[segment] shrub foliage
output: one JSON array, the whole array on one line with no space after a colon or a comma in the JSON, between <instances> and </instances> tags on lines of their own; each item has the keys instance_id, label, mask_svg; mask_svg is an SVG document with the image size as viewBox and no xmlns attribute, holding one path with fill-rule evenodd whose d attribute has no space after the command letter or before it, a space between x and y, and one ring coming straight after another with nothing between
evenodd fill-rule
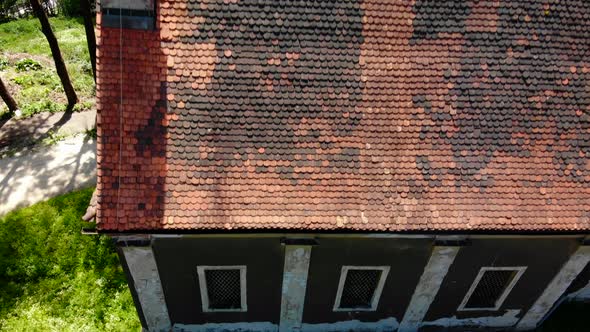
<instances>
[{"instance_id":1,"label":"shrub foliage","mask_svg":"<svg viewBox=\"0 0 590 332\"><path fill-rule=\"evenodd\" d=\"M25 58L25 59L20 60L16 63L15 67L18 72L30 71L34 71L41 70L42 68L41 64L38 62L34 60L29 58Z\"/></svg>"}]
</instances>

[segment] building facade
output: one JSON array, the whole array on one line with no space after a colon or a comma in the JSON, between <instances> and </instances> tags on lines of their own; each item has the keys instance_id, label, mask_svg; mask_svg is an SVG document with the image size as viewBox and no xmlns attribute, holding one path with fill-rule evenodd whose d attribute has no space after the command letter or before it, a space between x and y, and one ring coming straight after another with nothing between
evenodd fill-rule
<instances>
[{"instance_id":1,"label":"building facade","mask_svg":"<svg viewBox=\"0 0 590 332\"><path fill-rule=\"evenodd\" d=\"M590 3L583 1L404 1L158 0L110 0L101 2L97 64L98 140L97 229L115 237L143 327L150 331L352 331L533 330L565 299L590 299L590 56Z\"/></svg>"}]
</instances>

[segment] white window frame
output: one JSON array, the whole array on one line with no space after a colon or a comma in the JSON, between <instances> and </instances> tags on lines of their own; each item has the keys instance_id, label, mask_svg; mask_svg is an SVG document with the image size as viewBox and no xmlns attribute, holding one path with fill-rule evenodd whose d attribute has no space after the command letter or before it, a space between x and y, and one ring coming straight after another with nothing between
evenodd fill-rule
<instances>
[{"instance_id":1,"label":"white window frame","mask_svg":"<svg viewBox=\"0 0 590 332\"><path fill-rule=\"evenodd\" d=\"M527 268L526 266L514 266L512 267L482 267L479 272L458 308L457 311L495 311L499 310L505 300L512 290ZM487 271L516 271L516 275L512 279L506 287L503 292L498 298L495 303L495 307L490 307L474 308L470 307L466 308L466 306L472 294L475 290L484 274Z\"/></svg>"},{"instance_id":2,"label":"white window frame","mask_svg":"<svg viewBox=\"0 0 590 332\"><path fill-rule=\"evenodd\" d=\"M366 311L376 311L382 291L390 269L390 266L342 266L338 288L335 301L333 308L333 311L337 312ZM379 280L376 287L371 300L371 306L368 308L344 308L340 307L343 290L347 275L349 270L379 270L382 272Z\"/></svg>"},{"instance_id":3,"label":"white window frame","mask_svg":"<svg viewBox=\"0 0 590 332\"><path fill-rule=\"evenodd\" d=\"M197 266L198 280L201 298L202 308L202 312L246 312L247 310L246 274L247 270L246 265L234 265L232 266ZM207 283L205 275L206 270L240 270L240 287L241 295L240 308L232 309L215 309L209 307L209 300L207 288Z\"/></svg>"}]
</instances>

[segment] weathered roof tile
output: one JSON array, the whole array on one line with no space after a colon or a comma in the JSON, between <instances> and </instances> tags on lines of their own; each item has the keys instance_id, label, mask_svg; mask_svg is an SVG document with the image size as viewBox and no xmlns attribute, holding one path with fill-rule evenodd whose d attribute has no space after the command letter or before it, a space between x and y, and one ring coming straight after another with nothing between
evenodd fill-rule
<instances>
[{"instance_id":1,"label":"weathered roof tile","mask_svg":"<svg viewBox=\"0 0 590 332\"><path fill-rule=\"evenodd\" d=\"M389 0L280 2L271 0L195 2L159 0L156 31L100 29L97 91L99 115L99 226L101 230L285 229L383 231L590 231L590 3L580 0L564 2L518 1L424 1L393 3Z\"/></svg>"}]
</instances>

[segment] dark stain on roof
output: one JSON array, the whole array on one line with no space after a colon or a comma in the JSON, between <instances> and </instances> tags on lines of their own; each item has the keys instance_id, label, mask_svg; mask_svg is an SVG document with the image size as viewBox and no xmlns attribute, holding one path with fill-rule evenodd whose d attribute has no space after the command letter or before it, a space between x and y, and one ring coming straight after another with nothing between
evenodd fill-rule
<instances>
[{"instance_id":1,"label":"dark stain on roof","mask_svg":"<svg viewBox=\"0 0 590 332\"><path fill-rule=\"evenodd\" d=\"M158 2L157 32L101 29L98 93L99 115L99 222L101 229L265 229L387 231L526 231L531 230L586 231L590 229L588 202L590 198L590 98L589 94L590 3L583 1L402 1L376 0L354 1L312 1L238 0L191 1L165 0ZM119 137L118 84L121 66L119 54L123 54L124 96L123 138ZM124 142L122 159L117 155L120 141ZM117 41L124 34L123 52Z\"/></svg>"},{"instance_id":2,"label":"dark stain on roof","mask_svg":"<svg viewBox=\"0 0 590 332\"><path fill-rule=\"evenodd\" d=\"M210 81L201 89L193 89L189 77L181 76L180 83L170 90L175 96L170 109L180 117L171 123L171 140L191 142L181 146L175 152L174 157L187 156L189 165L213 166L243 166L245 161L289 161L295 166L321 166L324 161L324 171L355 170L354 163L358 163L358 148L350 147L341 154L326 152L333 148L338 137L347 137L359 125L362 115L356 108L362 97L363 84L359 62L363 14L358 1L330 2L300 1L280 3L261 0L232 3L224 2L212 2L203 10L198 2L188 4L189 15L203 17L204 21L195 31L181 38L183 44L213 43L218 53ZM292 167L280 167L278 172L282 178L297 180ZM307 155L315 155L311 161L307 158L295 159L303 146L309 147ZM206 158L199 158L194 150L197 145L211 151ZM267 172L269 167L256 167L255 172ZM190 130L185 130L186 123L190 125ZM221 168L218 174L223 176L224 172ZM173 76L175 68L169 70Z\"/></svg>"}]
</instances>

